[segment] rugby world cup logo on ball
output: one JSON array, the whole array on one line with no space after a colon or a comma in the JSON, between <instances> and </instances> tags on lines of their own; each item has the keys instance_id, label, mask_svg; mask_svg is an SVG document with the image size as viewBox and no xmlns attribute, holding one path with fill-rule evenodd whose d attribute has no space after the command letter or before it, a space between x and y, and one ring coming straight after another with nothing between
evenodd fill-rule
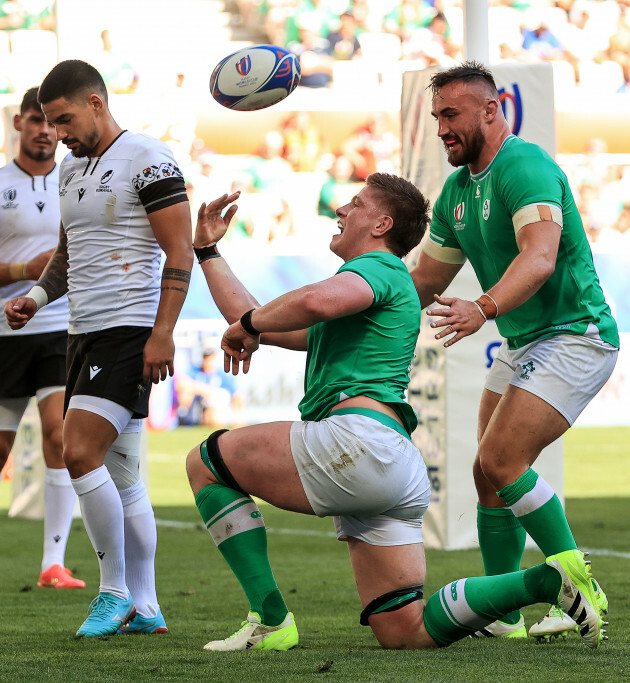
<instances>
[{"instance_id":1,"label":"rugby world cup logo on ball","mask_svg":"<svg viewBox=\"0 0 630 683\"><path fill-rule=\"evenodd\" d=\"M244 77L248 75L251 69L251 58L249 54L237 62L235 66L238 74Z\"/></svg>"},{"instance_id":2,"label":"rugby world cup logo on ball","mask_svg":"<svg viewBox=\"0 0 630 683\"><path fill-rule=\"evenodd\" d=\"M232 110L245 111L257 110L271 106L287 97L299 85L301 72L298 59L293 53L279 46L267 45L256 45L240 50L222 59L213 70L210 80L210 91L212 96L219 104Z\"/></svg>"}]
</instances>

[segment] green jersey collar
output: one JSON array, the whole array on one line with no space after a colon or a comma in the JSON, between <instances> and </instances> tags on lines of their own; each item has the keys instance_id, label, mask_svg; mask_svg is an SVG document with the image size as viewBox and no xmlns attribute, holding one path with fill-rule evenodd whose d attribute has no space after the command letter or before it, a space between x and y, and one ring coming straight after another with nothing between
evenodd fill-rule
<instances>
[{"instance_id":1,"label":"green jersey collar","mask_svg":"<svg viewBox=\"0 0 630 683\"><path fill-rule=\"evenodd\" d=\"M511 134L505 138L501 145L499 149L493 158L489 163L485 169L476 174L471 174L471 179L477 181L481 181L489 171L494 161L498 155L507 144L510 140L516 139L516 135Z\"/></svg>"}]
</instances>

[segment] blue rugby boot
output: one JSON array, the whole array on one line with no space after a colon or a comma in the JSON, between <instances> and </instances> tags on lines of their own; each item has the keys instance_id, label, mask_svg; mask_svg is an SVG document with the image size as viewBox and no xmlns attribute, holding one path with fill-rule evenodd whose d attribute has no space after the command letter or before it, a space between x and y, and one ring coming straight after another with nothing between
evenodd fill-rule
<instances>
[{"instance_id":1,"label":"blue rugby boot","mask_svg":"<svg viewBox=\"0 0 630 683\"><path fill-rule=\"evenodd\" d=\"M168 633L168 629L160 609L155 617L146 617L137 613L135 617L131 619L127 625L123 625L116 633L120 634L164 634Z\"/></svg>"},{"instance_id":2,"label":"blue rugby boot","mask_svg":"<svg viewBox=\"0 0 630 683\"><path fill-rule=\"evenodd\" d=\"M134 603L132 598L124 599L119 598L109 593L103 592L98 595L91 603L88 610L88 616L76 633L76 637L96 637L116 634L120 628L134 618L136 611Z\"/></svg>"}]
</instances>

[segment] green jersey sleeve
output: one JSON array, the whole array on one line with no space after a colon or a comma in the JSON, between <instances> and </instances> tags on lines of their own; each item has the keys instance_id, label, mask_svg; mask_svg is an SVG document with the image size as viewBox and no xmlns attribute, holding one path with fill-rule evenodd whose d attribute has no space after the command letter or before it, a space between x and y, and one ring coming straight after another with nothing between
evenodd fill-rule
<instances>
[{"instance_id":1,"label":"green jersey sleeve","mask_svg":"<svg viewBox=\"0 0 630 683\"><path fill-rule=\"evenodd\" d=\"M540 147L530 144L524 144L516 148L508 146L503 155L497 157L496 164L493 174L493 179L497 193L507 213L512 216L522 207L535 203L550 204L563 208L563 199L569 191L568 181L562 169Z\"/></svg>"},{"instance_id":2,"label":"green jersey sleeve","mask_svg":"<svg viewBox=\"0 0 630 683\"><path fill-rule=\"evenodd\" d=\"M338 272L353 272L362 277L370 286L374 294L374 305L382 304L392 300L394 297L394 289L400 286L399 279L400 275L399 270L399 264L395 261L388 259L382 259L375 254L368 258L361 256L351 260L340 267Z\"/></svg>"},{"instance_id":3,"label":"green jersey sleeve","mask_svg":"<svg viewBox=\"0 0 630 683\"><path fill-rule=\"evenodd\" d=\"M461 249L461 245L452 226L458 223L461 218L464 214L466 202L462 201L453 206L449 205L450 193L446 192L442 192L437 199L434 204L429 234L429 239L435 246L450 249ZM468 172L457 171L448 177L445 187L457 187L461 185L462 181L466 182L468 176Z\"/></svg>"}]
</instances>

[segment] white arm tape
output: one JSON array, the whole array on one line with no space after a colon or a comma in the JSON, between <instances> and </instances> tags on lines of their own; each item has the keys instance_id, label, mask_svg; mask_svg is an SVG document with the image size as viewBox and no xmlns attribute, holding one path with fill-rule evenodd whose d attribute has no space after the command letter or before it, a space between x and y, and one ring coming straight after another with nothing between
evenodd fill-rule
<instances>
[{"instance_id":1,"label":"white arm tape","mask_svg":"<svg viewBox=\"0 0 630 683\"><path fill-rule=\"evenodd\" d=\"M552 204L532 204L520 208L514 215L512 219L514 227L516 233L526 225L543 221L549 221L554 222L563 228L563 216L562 211L559 207Z\"/></svg>"},{"instance_id":2,"label":"white arm tape","mask_svg":"<svg viewBox=\"0 0 630 683\"><path fill-rule=\"evenodd\" d=\"M461 249L450 247L444 247L429 239L428 239L422 243L422 250L430 257L442 263L457 265L465 263L466 257L464 253Z\"/></svg>"},{"instance_id":3,"label":"white arm tape","mask_svg":"<svg viewBox=\"0 0 630 683\"><path fill-rule=\"evenodd\" d=\"M47 293L41 286L35 285L31 289L25 296L31 298L35 301L38 310L44 306L48 303L48 297Z\"/></svg>"}]
</instances>

